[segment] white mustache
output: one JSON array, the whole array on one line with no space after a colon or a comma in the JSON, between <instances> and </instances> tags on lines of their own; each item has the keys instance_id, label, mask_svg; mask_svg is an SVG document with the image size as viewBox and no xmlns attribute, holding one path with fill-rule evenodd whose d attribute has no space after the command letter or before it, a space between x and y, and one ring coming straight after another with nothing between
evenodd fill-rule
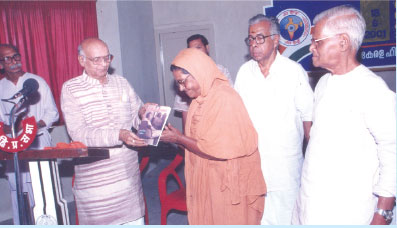
<instances>
[{"instance_id":1,"label":"white mustache","mask_svg":"<svg viewBox=\"0 0 397 228\"><path fill-rule=\"evenodd\" d=\"M10 69L13 70L16 68L18 68L22 67L22 64L21 63L17 63L14 65L10 66Z\"/></svg>"}]
</instances>

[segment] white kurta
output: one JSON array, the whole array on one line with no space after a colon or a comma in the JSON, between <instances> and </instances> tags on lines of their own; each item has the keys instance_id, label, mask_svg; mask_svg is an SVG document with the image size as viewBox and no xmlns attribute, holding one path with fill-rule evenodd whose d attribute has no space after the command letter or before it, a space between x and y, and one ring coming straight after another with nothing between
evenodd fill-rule
<instances>
[{"instance_id":1,"label":"white kurta","mask_svg":"<svg viewBox=\"0 0 397 228\"><path fill-rule=\"evenodd\" d=\"M284 190L295 189L299 187L301 168L303 158L302 153L302 144L304 136L303 127L303 121L311 121L312 117L313 97L313 92L308 82L308 78L307 74L299 64L277 53L276 58L271 67L268 76L265 78L261 72L257 62L253 60L251 60L242 65L237 75L234 87L242 98L258 134L259 149L263 174L268 188L268 192Z\"/></svg>"},{"instance_id":2,"label":"white kurta","mask_svg":"<svg viewBox=\"0 0 397 228\"><path fill-rule=\"evenodd\" d=\"M52 124L58 120L59 115L50 89L45 80L38 76L31 73L26 73L20 77L16 85L8 79L4 78L0 80L0 99L8 99L21 90L25 81L31 78L36 80L39 84L38 93L31 94L25 104L29 104L28 109L28 114L24 117L30 117L34 115L36 122L43 120L46 124L46 126L38 130L36 137L29 149L42 149L47 146L51 146L51 137L48 128L52 126ZM13 161L7 161L7 168L6 173L10 186L13 206L14 222L15 224L19 224L19 216L17 206L17 198L15 178L14 165ZM29 172L29 167L27 161L20 161L20 165L22 188L23 192L28 192L31 207L34 207L35 203L33 193L31 179ZM0 101L0 121L10 126L9 117L10 112L14 105L14 104L8 102ZM20 98L15 99L17 102Z\"/></svg>"},{"instance_id":3,"label":"white kurta","mask_svg":"<svg viewBox=\"0 0 397 228\"><path fill-rule=\"evenodd\" d=\"M335 75L327 74L320 79L315 91L315 106L313 116L313 125L302 171L302 182L293 221L294 224L354 224L358 225L369 224L372 219L376 204L376 195L387 197L395 196L396 190L396 111L395 94L389 90L384 81L361 64L350 72L343 75Z\"/></svg>"},{"instance_id":4,"label":"white kurta","mask_svg":"<svg viewBox=\"0 0 397 228\"><path fill-rule=\"evenodd\" d=\"M38 76L30 73L26 73L18 79L17 85L5 78L0 80L0 99L6 99L11 97L23 88L23 84L27 79L32 78L36 80L39 85L38 92L39 96L29 96L30 100L29 111L27 117L35 116L36 122L42 120L46 123L46 127L42 129L39 129L35 140L30 147L31 148L41 149L46 146L51 146L51 138L49 133L47 129L52 126L53 123L58 120L59 115L50 89L45 80ZM11 110L14 105L12 103L1 101L0 104L0 121L5 123L5 124L9 125L9 114ZM15 99L18 100L19 98Z\"/></svg>"},{"instance_id":5,"label":"white kurta","mask_svg":"<svg viewBox=\"0 0 397 228\"><path fill-rule=\"evenodd\" d=\"M64 83L61 95L61 106L69 135L75 141L79 141L90 147L109 147L110 158L89 162L80 161L75 167L75 179L73 191L75 197L80 225L111 225L127 223L143 217L145 208L137 152L123 144L119 137L120 129L130 130L133 126L136 130L140 122L138 112L143 103L125 78L117 75L107 75L108 82L104 84L85 74L74 78Z\"/></svg>"}]
</instances>

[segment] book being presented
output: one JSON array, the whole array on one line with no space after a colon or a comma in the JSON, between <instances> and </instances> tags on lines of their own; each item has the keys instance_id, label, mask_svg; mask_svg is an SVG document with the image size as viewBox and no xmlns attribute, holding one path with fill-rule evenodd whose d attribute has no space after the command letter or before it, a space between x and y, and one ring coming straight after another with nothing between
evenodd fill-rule
<instances>
[{"instance_id":1,"label":"book being presented","mask_svg":"<svg viewBox=\"0 0 397 228\"><path fill-rule=\"evenodd\" d=\"M161 135L167 120L171 110L171 108L167 106L160 106L156 104L152 104L147 106L140 125L139 126L137 134L140 138L145 140L149 145L157 146L159 142Z\"/></svg>"}]
</instances>

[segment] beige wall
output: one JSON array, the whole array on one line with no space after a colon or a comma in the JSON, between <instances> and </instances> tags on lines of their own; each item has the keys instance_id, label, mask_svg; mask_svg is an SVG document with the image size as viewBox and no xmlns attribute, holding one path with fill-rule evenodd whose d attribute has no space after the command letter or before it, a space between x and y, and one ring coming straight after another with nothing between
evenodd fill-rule
<instances>
[{"instance_id":1,"label":"beige wall","mask_svg":"<svg viewBox=\"0 0 397 228\"><path fill-rule=\"evenodd\" d=\"M162 0L148 1L128 1L120 0L116 1L98 0L97 7L99 36L107 42L112 52L116 57L112 65L116 73L124 75L135 88L144 101L160 102L160 98L157 77L156 47L154 30L164 27L174 27L178 25L195 24L212 24L214 28L215 49L210 51L215 52L216 61L228 68L234 80L240 67L249 51L243 41L247 35L248 25L248 19L257 14L263 12L263 7L271 5L271 0L251 1L166 1ZM375 72L382 77L394 92L396 87L395 71Z\"/></svg>"},{"instance_id":2,"label":"beige wall","mask_svg":"<svg viewBox=\"0 0 397 228\"><path fill-rule=\"evenodd\" d=\"M245 56L248 52L247 46L245 45L244 40L247 35L248 29L248 19L255 15L263 12L263 6L269 5L271 1L153 1L153 20L155 28L167 25L190 24L198 23L205 24L213 24L215 41L216 62L221 64L228 68L234 80L240 66L245 62Z\"/></svg>"}]
</instances>

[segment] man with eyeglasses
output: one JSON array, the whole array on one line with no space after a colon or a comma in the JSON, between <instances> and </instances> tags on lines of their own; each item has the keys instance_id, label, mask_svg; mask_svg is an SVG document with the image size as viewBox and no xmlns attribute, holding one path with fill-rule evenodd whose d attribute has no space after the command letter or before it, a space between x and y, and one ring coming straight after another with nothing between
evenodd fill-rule
<instances>
[{"instance_id":1,"label":"man with eyeglasses","mask_svg":"<svg viewBox=\"0 0 397 228\"><path fill-rule=\"evenodd\" d=\"M239 69L234 87L242 98L258 134L258 145L261 158L261 165L267 188L264 212L261 225L286 225L291 223L291 217L297 194L299 189L301 168L303 161L302 145L304 137L308 140L312 117L313 93L308 81L307 73L299 64L281 55L278 51L280 32L279 24L277 19L267 17L260 13L249 20L249 33L245 41L248 46L252 59L242 65Z\"/></svg>"},{"instance_id":2,"label":"man with eyeglasses","mask_svg":"<svg viewBox=\"0 0 397 228\"><path fill-rule=\"evenodd\" d=\"M327 10L317 15L314 19L313 39L310 47L314 66L326 69L330 72L321 77L315 89L315 101L313 115L313 124L302 170L302 178L301 187L293 217L293 224L314 225L382 225L389 224L393 218L393 208L395 204L396 186L396 107L395 94L387 86L384 81L359 62L356 58L357 53L363 40L366 29L366 22L358 10L350 6L341 5Z\"/></svg>"},{"instance_id":3,"label":"man with eyeglasses","mask_svg":"<svg viewBox=\"0 0 397 228\"><path fill-rule=\"evenodd\" d=\"M75 178L73 190L77 207L79 223L83 225L143 225L143 219L145 208L138 159L138 152L127 146L138 147L148 145L130 130L132 126L137 129L145 109L141 100L125 78L121 76L108 74L108 69L113 58L105 42L97 38L90 38L83 41L78 48L78 60L84 71L82 75L71 79L64 83L61 95L61 106L68 132L72 140L81 142L90 147L108 147L110 152L110 158L75 165Z\"/></svg>"},{"instance_id":4,"label":"man with eyeglasses","mask_svg":"<svg viewBox=\"0 0 397 228\"><path fill-rule=\"evenodd\" d=\"M209 56L209 43L206 37L200 34L194 34L187 39L187 47L190 48L195 48L203 52ZM189 108L190 100L186 95L177 93L175 97L174 106L174 110L182 112L182 120L184 126L187 115L187 112ZM231 86L232 84L233 86L233 82L232 80L229 72L227 68L222 65L218 64L217 65L218 69L226 76Z\"/></svg>"},{"instance_id":5,"label":"man with eyeglasses","mask_svg":"<svg viewBox=\"0 0 397 228\"><path fill-rule=\"evenodd\" d=\"M16 120L22 119L26 117L34 116L36 120L39 131L29 149L42 149L47 146L51 146L51 137L48 131L52 124L58 120L58 113L51 90L43 78L37 75L22 71L21 55L18 50L14 45L6 44L0 44L0 68L4 73L4 78L0 80L0 99L8 99L21 90L25 81L29 79L34 79L39 83L38 93L31 94L28 101L29 105L26 112L18 112ZM6 174L10 184L11 196L12 200L14 225L19 225L19 218L17 198L14 167L13 162L7 162ZM23 192L27 192L31 208L35 207L31 180L28 163L22 161L20 164L22 187ZM4 123L4 132L11 137L11 127L9 121L9 114L14 105L13 103L0 101L0 121ZM19 121L18 121L15 126L19 132L20 128ZM18 98L13 101L18 101Z\"/></svg>"}]
</instances>

